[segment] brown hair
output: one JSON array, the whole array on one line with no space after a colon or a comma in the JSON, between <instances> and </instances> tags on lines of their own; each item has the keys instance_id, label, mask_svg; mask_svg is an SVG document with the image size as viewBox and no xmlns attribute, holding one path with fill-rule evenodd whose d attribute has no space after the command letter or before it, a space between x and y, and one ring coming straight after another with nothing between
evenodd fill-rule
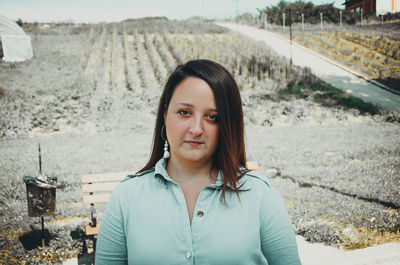
<instances>
[{"instance_id":1,"label":"brown hair","mask_svg":"<svg viewBox=\"0 0 400 265\"><path fill-rule=\"evenodd\" d=\"M242 106L240 94L237 84L231 74L221 65L215 62L208 60L190 60L186 64L177 66L169 77L167 81L160 99L153 138L152 152L148 163L138 173L152 168L162 158L164 146L161 131L164 124L164 114L167 110L174 91L178 84L188 77L195 77L204 80L212 89L218 111L219 141L214 155L213 168L222 171L223 175L222 195L225 200L225 193L229 188L239 195L239 188L236 184L239 179L248 171L246 167L246 159L244 139L244 127Z\"/></svg>"}]
</instances>

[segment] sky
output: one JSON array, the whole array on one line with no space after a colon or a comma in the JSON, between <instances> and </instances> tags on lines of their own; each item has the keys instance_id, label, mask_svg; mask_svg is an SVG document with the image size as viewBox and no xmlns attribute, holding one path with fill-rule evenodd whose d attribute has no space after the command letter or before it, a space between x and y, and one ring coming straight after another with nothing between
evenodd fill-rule
<instances>
[{"instance_id":1,"label":"sky","mask_svg":"<svg viewBox=\"0 0 400 265\"><path fill-rule=\"evenodd\" d=\"M149 16L165 16L170 19L183 19L195 16L199 16L211 19L218 19L234 17L237 11L240 14L247 12L257 14L257 8L263 8L277 4L280 0L171 0L88 0L0 0L0 14L15 20L20 19L27 22L58 22L63 21L92 23L103 22L121 21L127 18L133 18ZM341 7L344 0L309 0L316 5L322 4L333 3L337 7ZM286 2L292 2L295 0L289 0Z\"/></svg>"}]
</instances>

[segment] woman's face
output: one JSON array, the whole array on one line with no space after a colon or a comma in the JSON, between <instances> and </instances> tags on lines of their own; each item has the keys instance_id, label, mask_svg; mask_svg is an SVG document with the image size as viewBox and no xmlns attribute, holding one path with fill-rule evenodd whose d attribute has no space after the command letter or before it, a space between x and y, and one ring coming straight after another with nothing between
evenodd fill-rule
<instances>
[{"instance_id":1,"label":"woman's face","mask_svg":"<svg viewBox=\"0 0 400 265\"><path fill-rule=\"evenodd\" d=\"M197 162L206 164L211 162L217 146L219 134L218 117L218 111L216 107L214 95L209 85L201 79L193 77L188 77L178 84L174 91L166 113L164 115L168 142L170 146L171 160L175 159L183 163L188 163Z\"/></svg>"}]
</instances>

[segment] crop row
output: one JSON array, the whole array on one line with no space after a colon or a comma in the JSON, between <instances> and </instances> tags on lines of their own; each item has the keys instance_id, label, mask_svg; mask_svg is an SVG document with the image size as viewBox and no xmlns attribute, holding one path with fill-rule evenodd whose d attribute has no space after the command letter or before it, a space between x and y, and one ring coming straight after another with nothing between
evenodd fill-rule
<instances>
[{"instance_id":1,"label":"crop row","mask_svg":"<svg viewBox=\"0 0 400 265\"><path fill-rule=\"evenodd\" d=\"M290 66L288 61L276 55L263 45L252 40L228 33L216 34L173 34L165 32L161 34L146 33L142 34L135 32L129 35L123 27L121 35L115 27L110 34L104 27L96 33L89 32L88 41L91 45L88 46L85 58L82 63L82 72L93 79L96 84L108 84L109 88L115 88L121 78L126 80L124 84L128 90L139 91L162 86L168 74L177 64L181 64L191 59L201 58L214 60L224 65L235 75L241 87L249 87L262 86L264 82L268 83L267 89L275 90L285 87L288 81L301 71ZM116 62L123 60L123 67ZM117 73L123 73L123 77Z\"/></svg>"},{"instance_id":2,"label":"crop row","mask_svg":"<svg viewBox=\"0 0 400 265\"><path fill-rule=\"evenodd\" d=\"M172 33L165 31L161 33L133 31L129 32L123 24L113 26L112 31L104 36L106 45L102 45L103 31L97 30L98 34L88 33L94 38L88 42L93 43L88 50L86 67L85 71L89 73L93 67L102 74L94 75L95 83L110 90L118 88L147 100L154 102L161 89L169 72L178 65L192 59L202 58L216 61L227 67L234 76L241 90L261 88L268 94L289 87L305 87L304 78L308 78L310 74L307 70L291 65L288 60L277 55L262 43L233 33L210 33L194 34ZM395 59L384 58L382 55L373 53L363 46L356 46L358 54L352 50L353 42L344 40L338 35L330 35L326 33L321 33L316 36L312 35L297 35L297 39L339 61L346 64L367 75L376 73L372 78L376 79L389 77L398 78L398 73ZM100 62L98 66L92 67L93 62ZM392 62L395 67L385 67ZM93 104L98 104L95 99Z\"/></svg>"},{"instance_id":3,"label":"crop row","mask_svg":"<svg viewBox=\"0 0 400 265\"><path fill-rule=\"evenodd\" d=\"M164 83L164 78L166 78L168 73L167 67L164 63L160 54L157 50L155 46L153 41L155 37L154 35L146 34L144 36L144 46L146 50L148 56L152 65L153 69L157 69L157 71L154 71L154 75L155 75L160 85Z\"/></svg>"}]
</instances>

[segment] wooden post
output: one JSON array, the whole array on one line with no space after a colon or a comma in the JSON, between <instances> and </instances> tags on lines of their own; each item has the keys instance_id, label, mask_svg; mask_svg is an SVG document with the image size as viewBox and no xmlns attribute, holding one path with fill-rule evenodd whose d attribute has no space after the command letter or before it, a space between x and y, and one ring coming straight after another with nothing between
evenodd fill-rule
<instances>
[{"instance_id":1,"label":"wooden post","mask_svg":"<svg viewBox=\"0 0 400 265\"><path fill-rule=\"evenodd\" d=\"M268 24L267 20L267 16L269 15L265 14L264 21L264 29L268 28L267 27L267 22Z\"/></svg>"},{"instance_id":2,"label":"wooden post","mask_svg":"<svg viewBox=\"0 0 400 265\"><path fill-rule=\"evenodd\" d=\"M321 25L321 30L323 30L323 15L321 11L320 15Z\"/></svg>"},{"instance_id":3,"label":"wooden post","mask_svg":"<svg viewBox=\"0 0 400 265\"><path fill-rule=\"evenodd\" d=\"M292 64L292 32L291 23L292 25L291 9L289 9L289 21L290 37L290 63L288 72L288 76L290 77Z\"/></svg>"},{"instance_id":4,"label":"wooden post","mask_svg":"<svg viewBox=\"0 0 400 265\"><path fill-rule=\"evenodd\" d=\"M283 13L283 30L285 30L285 13Z\"/></svg>"},{"instance_id":5,"label":"wooden post","mask_svg":"<svg viewBox=\"0 0 400 265\"><path fill-rule=\"evenodd\" d=\"M42 246L43 250L45 246L45 239L44 224L44 218L45 217L41 216L42 231Z\"/></svg>"}]
</instances>

